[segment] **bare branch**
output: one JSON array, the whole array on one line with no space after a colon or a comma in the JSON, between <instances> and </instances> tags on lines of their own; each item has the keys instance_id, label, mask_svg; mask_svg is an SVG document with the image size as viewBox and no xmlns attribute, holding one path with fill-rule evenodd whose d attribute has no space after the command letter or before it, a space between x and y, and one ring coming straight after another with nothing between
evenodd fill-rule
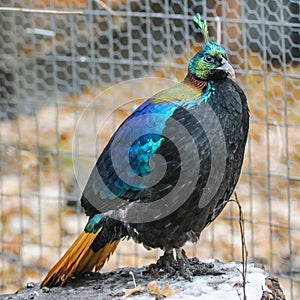
<instances>
[{"instance_id":1,"label":"bare branch","mask_svg":"<svg viewBox=\"0 0 300 300\"><path fill-rule=\"evenodd\" d=\"M243 281L242 286L243 284L243 300L245 300L247 299L246 292L246 280L247 270L248 256L248 252L245 239L245 234L244 217L241 204L240 203L237 196L237 194L235 191L234 196L235 200L229 200L234 202L238 205L239 213L239 224L241 237L242 249L242 273L241 271Z\"/></svg>"}]
</instances>

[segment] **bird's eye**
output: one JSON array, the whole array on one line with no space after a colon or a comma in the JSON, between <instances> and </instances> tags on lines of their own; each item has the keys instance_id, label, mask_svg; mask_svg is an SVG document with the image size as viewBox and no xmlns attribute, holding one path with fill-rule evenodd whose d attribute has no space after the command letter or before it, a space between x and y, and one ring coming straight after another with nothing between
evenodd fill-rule
<instances>
[{"instance_id":1,"label":"bird's eye","mask_svg":"<svg viewBox=\"0 0 300 300\"><path fill-rule=\"evenodd\" d=\"M205 55L204 58L205 61L211 63L209 62L214 62L213 56L212 58L210 55Z\"/></svg>"}]
</instances>

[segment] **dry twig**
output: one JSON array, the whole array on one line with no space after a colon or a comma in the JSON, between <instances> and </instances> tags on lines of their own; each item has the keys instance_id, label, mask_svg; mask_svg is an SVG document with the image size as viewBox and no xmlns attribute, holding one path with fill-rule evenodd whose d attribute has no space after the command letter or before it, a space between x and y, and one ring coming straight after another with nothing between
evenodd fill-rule
<instances>
[{"instance_id":1,"label":"dry twig","mask_svg":"<svg viewBox=\"0 0 300 300\"><path fill-rule=\"evenodd\" d=\"M242 277L243 283L242 281L243 293L243 300L245 300L247 299L246 292L246 282L247 268L248 256L248 252L245 239L245 234L244 217L241 204L240 203L237 196L237 194L235 191L234 196L235 199L231 200L229 200L234 202L238 205L239 213L239 224L241 237L242 249L242 270L241 275L242 273Z\"/></svg>"}]
</instances>

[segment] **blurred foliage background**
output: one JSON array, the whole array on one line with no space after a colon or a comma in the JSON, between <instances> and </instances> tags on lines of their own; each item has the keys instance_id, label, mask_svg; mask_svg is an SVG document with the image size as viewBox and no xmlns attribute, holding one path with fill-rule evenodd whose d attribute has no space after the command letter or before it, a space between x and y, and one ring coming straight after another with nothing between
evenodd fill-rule
<instances>
[{"instance_id":1,"label":"blurred foliage background","mask_svg":"<svg viewBox=\"0 0 300 300\"><path fill-rule=\"evenodd\" d=\"M188 61L201 47L202 39L191 20L196 11L208 20L210 34L226 48L237 75L237 80L247 94L251 112L251 130L242 175L236 192L244 210L249 261L263 264L278 276L288 299L298 299L300 295L300 177L299 173L300 163L300 4L298 0L252 0L154 1L114 0L98 1L76 0L0 0L0 8L12 7L16 10L0 9L0 171L0 248L0 288L3 293L13 292L29 281L39 281L67 248L84 226L86 219L79 206L80 187L87 178L92 164L117 126L141 101L169 85L184 78ZM198 245L186 245L187 254L205 258L214 257L226 261L241 259L241 250L237 209L234 204L229 204L218 220L204 231ZM130 241L124 241L105 267L106 270L124 266L140 266L154 262L161 253L157 250L148 251ZM29 8L31 12L18 11L18 8ZM123 82L135 78L144 78L139 81ZM74 174L74 161L79 171ZM67 9L68 14L59 14ZM84 123L81 118L84 111Z\"/></svg>"}]
</instances>

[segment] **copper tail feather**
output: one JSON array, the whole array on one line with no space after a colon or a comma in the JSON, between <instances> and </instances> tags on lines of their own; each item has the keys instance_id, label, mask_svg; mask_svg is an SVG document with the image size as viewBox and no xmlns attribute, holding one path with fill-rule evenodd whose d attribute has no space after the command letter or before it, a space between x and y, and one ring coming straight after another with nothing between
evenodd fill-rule
<instances>
[{"instance_id":1,"label":"copper tail feather","mask_svg":"<svg viewBox=\"0 0 300 300\"><path fill-rule=\"evenodd\" d=\"M54 266L49 272L41 284L41 288L45 286L50 287L59 285L63 285L68 279L68 278L72 278L84 273L92 271L95 267L96 272L100 270L106 261L115 250L120 240L117 240L107 244L96 252L93 251L90 247L97 236L101 232L102 228L101 228L95 233L90 233L82 232L80 235L71 246L64 255Z\"/></svg>"}]
</instances>

